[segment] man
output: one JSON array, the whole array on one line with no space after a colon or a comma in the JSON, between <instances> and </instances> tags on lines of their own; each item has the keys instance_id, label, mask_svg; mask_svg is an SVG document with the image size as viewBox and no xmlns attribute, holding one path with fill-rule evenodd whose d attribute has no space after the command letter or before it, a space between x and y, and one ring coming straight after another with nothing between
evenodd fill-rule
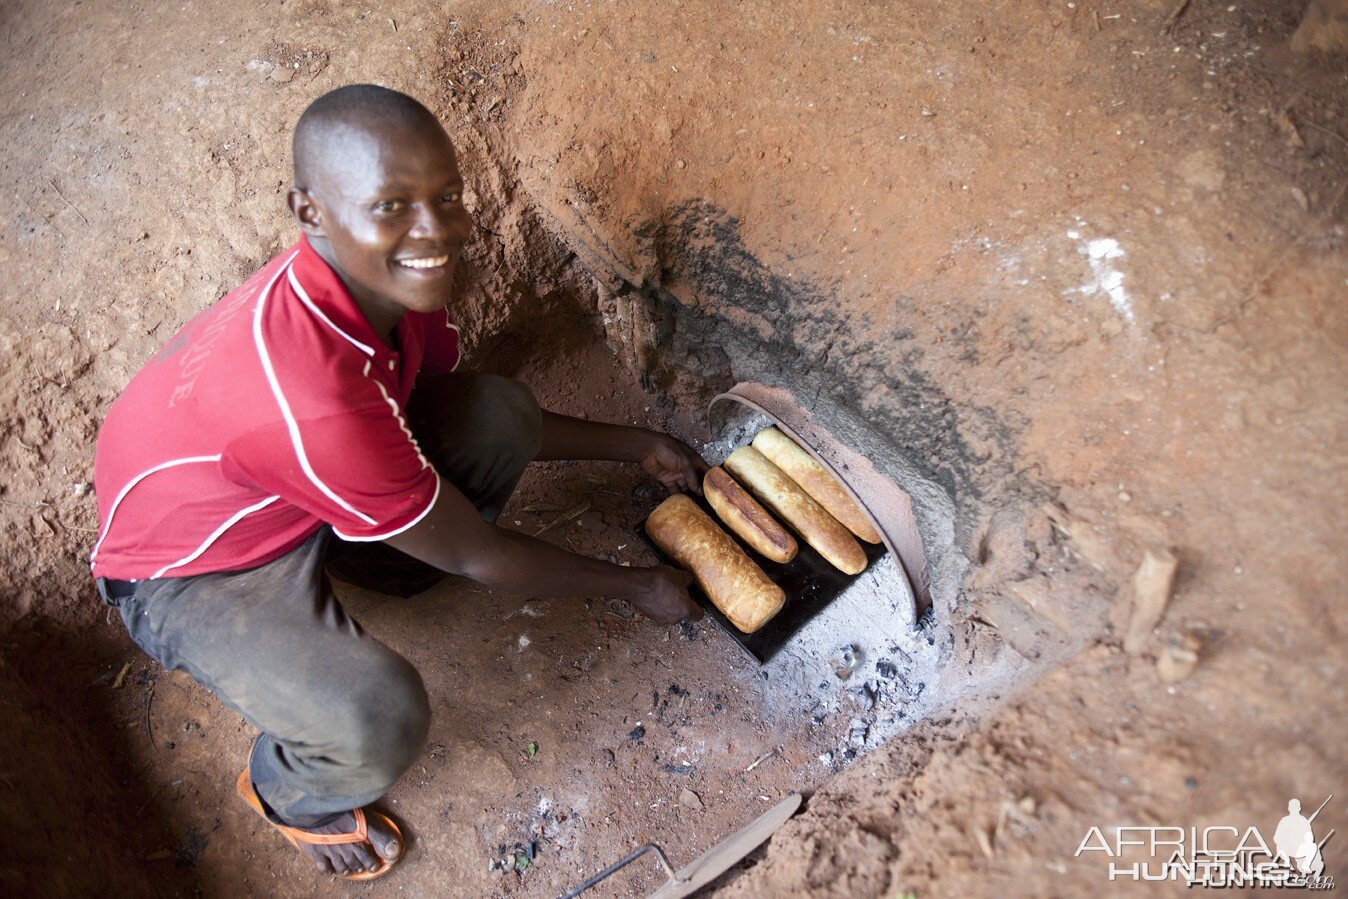
<instances>
[{"instance_id":1,"label":"man","mask_svg":"<svg viewBox=\"0 0 1348 899\"><path fill-rule=\"evenodd\" d=\"M410 97L376 86L353 85L325 94L305 110L294 135L295 184L288 202L302 233L299 242L182 329L133 380L112 407L100 436L95 465L101 527L91 561L102 597L119 610L134 641L168 668L185 670L262 730L238 785L241 795L327 872L360 879L382 875L403 852L394 822L361 809L382 795L413 761L425 742L430 708L420 677L405 659L364 633L333 596L326 571L364 587L409 596L450 573L533 596L623 597L661 624L702 615L687 593L688 574L667 567L625 568L576 555L493 525L526 465L537 458L633 460L672 490L696 489L705 465L687 445L648 430L589 422L542 411L524 385L498 377L458 372L458 332L446 312L452 277L472 227L452 145L434 116Z\"/></svg>"},{"instance_id":2,"label":"man","mask_svg":"<svg viewBox=\"0 0 1348 899\"><path fill-rule=\"evenodd\" d=\"M1296 858L1303 842L1307 839L1314 841L1311 823L1301 812L1301 805L1298 799L1293 798L1288 803L1288 814L1279 821L1275 831L1276 863L1291 866Z\"/></svg>"}]
</instances>

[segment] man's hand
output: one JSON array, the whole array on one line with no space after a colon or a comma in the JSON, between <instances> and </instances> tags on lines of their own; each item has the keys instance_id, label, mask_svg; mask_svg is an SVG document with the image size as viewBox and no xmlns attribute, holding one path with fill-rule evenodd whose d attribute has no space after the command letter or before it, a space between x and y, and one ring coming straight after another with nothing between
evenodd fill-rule
<instances>
[{"instance_id":1,"label":"man's hand","mask_svg":"<svg viewBox=\"0 0 1348 899\"><path fill-rule=\"evenodd\" d=\"M601 423L560 415L543 410L543 438L536 460L587 459L638 462L646 473L658 480L671 491L693 491L701 494L701 477L708 467L694 450L680 441L665 434L644 428Z\"/></svg>"},{"instance_id":2,"label":"man's hand","mask_svg":"<svg viewBox=\"0 0 1348 899\"><path fill-rule=\"evenodd\" d=\"M651 446L640 461L641 468L649 475L659 481L672 492L689 492L702 493L702 476L709 467L692 448L671 436L650 431Z\"/></svg>"},{"instance_id":3,"label":"man's hand","mask_svg":"<svg viewBox=\"0 0 1348 899\"><path fill-rule=\"evenodd\" d=\"M693 578L687 572L664 566L631 568L577 555L541 540L486 523L466 496L451 483L441 478L439 494L433 507L416 525L384 541L389 545L442 570L515 593L524 593L535 597L600 596L627 600L651 619L664 625L702 617L703 611L687 592Z\"/></svg>"},{"instance_id":4,"label":"man's hand","mask_svg":"<svg viewBox=\"0 0 1348 899\"><path fill-rule=\"evenodd\" d=\"M688 588L693 581L692 575L685 571L661 565L646 570L651 574L649 586L631 599L632 604L645 615L660 624L671 625L686 619L696 621L704 616L703 608L689 596Z\"/></svg>"}]
</instances>

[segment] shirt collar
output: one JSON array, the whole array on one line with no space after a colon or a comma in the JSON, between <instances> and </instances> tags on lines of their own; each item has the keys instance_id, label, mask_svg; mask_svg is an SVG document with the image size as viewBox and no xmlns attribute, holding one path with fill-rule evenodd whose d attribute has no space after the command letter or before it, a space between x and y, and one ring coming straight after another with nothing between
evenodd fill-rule
<instances>
[{"instance_id":1,"label":"shirt collar","mask_svg":"<svg viewBox=\"0 0 1348 899\"><path fill-rule=\"evenodd\" d=\"M301 235L296 247L297 252L287 275L289 285L301 302L327 327L369 357L380 358L393 355L392 351L380 340L337 274L309 243L306 236Z\"/></svg>"}]
</instances>

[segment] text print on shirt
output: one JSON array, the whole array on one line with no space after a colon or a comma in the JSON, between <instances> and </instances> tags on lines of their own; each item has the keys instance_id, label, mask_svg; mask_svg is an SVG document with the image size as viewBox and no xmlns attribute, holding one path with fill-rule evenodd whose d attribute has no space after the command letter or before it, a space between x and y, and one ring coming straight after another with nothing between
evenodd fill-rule
<instances>
[{"instance_id":1,"label":"text print on shirt","mask_svg":"<svg viewBox=\"0 0 1348 899\"><path fill-rule=\"evenodd\" d=\"M204 325L199 335L190 335L181 332L168 342L152 360L153 364L161 364L184 353L178 360L181 371L179 381L169 396L168 407L172 408L178 401L187 399L193 390L196 379L210 355L226 324L246 306L256 299L262 279L260 272L217 308L215 313ZM282 269L291 260L287 259L281 265Z\"/></svg>"}]
</instances>

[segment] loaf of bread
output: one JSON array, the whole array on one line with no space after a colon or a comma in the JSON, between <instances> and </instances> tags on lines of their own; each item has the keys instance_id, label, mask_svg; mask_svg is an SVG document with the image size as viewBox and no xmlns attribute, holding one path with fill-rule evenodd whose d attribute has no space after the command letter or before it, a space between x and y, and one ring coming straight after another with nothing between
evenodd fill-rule
<instances>
[{"instance_id":1,"label":"loaf of bread","mask_svg":"<svg viewBox=\"0 0 1348 899\"><path fill-rule=\"evenodd\" d=\"M798 549L796 541L777 520L727 474L720 466L711 468L704 476L703 493L708 502L727 526L757 552L774 562L787 563L796 556Z\"/></svg>"},{"instance_id":2,"label":"loaf of bread","mask_svg":"<svg viewBox=\"0 0 1348 899\"><path fill-rule=\"evenodd\" d=\"M866 567L867 561L864 551L852 534L779 468L752 446L744 446L734 451L724 462L724 467L744 486L835 567L847 574L858 574Z\"/></svg>"},{"instance_id":3,"label":"loaf of bread","mask_svg":"<svg viewBox=\"0 0 1348 899\"><path fill-rule=\"evenodd\" d=\"M686 494L674 494L660 504L646 520L645 529L653 541L669 556L692 573L704 592L733 625L744 633L754 633L781 609L785 601L784 590L771 581L757 564Z\"/></svg>"},{"instance_id":4,"label":"loaf of bread","mask_svg":"<svg viewBox=\"0 0 1348 899\"><path fill-rule=\"evenodd\" d=\"M882 538L867 516L833 475L790 438L773 426L758 433L751 445L784 472L818 503L860 539L873 544L881 543Z\"/></svg>"}]
</instances>

